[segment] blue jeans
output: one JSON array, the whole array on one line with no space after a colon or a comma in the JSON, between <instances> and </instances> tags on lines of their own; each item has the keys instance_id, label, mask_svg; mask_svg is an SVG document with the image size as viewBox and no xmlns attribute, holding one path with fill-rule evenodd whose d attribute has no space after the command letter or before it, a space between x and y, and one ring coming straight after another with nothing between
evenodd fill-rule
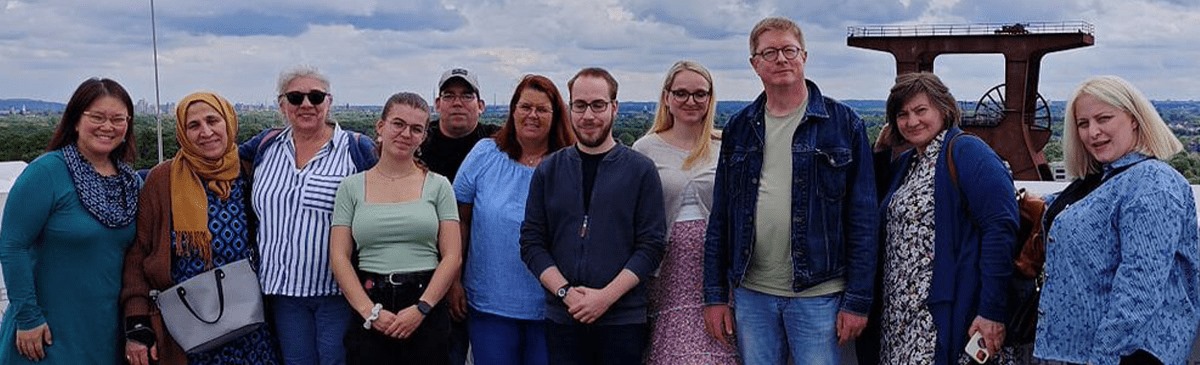
<instances>
[{"instance_id":1,"label":"blue jeans","mask_svg":"<svg viewBox=\"0 0 1200 365\"><path fill-rule=\"evenodd\" d=\"M804 298L781 297L762 293L739 287L734 290L734 310L736 331L740 354L745 365L777 365L786 363L789 351L794 364L835 365L839 363L840 351L837 343L836 322L841 294Z\"/></svg>"},{"instance_id":2,"label":"blue jeans","mask_svg":"<svg viewBox=\"0 0 1200 365\"><path fill-rule=\"evenodd\" d=\"M473 357L476 364L501 365L548 365L548 353L544 321L515 319L482 312L472 308L467 320Z\"/></svg>"},{"instance_id":3,"label":"blue jeans","mask_svg":"<svg viewBox=\"0 0 1200 365\"><path fill-rule=\"evenodd\" d=\"M587 325L578 323L568 324L558 324L548 320L545 322L549 362L556 365L616 365L641 364L644 352L647 346L649 328L647 324L611 325Z\"/></svg>"},{"instance_id":4,"label":"blue jeans","mask_svg":"<svg viewBox=\"0 0 1200 365\"><path fill-rule=\"evenodd\" d=\"M290 365L340 365L345 364L346 358L343 340L350 324L349 318L355 313L343 296L297 297L273 295L268 297L275 328L284 358L284 363Z\"/></svg>"}]
</instances>

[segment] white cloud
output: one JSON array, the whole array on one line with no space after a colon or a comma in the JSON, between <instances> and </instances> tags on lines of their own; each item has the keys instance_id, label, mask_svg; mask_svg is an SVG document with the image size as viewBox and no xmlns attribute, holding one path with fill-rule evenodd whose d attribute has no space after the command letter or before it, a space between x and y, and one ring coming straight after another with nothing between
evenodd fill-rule
<instances>
[{"instance_id":1,"label":"white cloud","mask_svg":"<svg viewBox=\"0 0 1200 365\"><path fill-rule=\"evenodd\" d=\"M169 102L197 89L211 89L242 103L273 101L275 79L281 70L297 64L313 64L330 76L337 103L379 104L391 93L404 90L431 96L439 74L449 67L466 67L478 72L488 103L507 102L512 88L525 73L542 73L562 86L577 69L591 65L609 68L620 80L622 100L654 100L668 65L679 59L695 59L713 70L719 98L744 100L755 97L762 88L747 62L747 32L764 15L790 16L804 27L810 54L807 73L829 95L844 99L883 99L896 72L893 58L885 53L846 46L846 26L862 24L898 24L1086 20L1096 25L1096 46L1048 54L1042 61L1041 92L1051 99L1063 99L1082 79L1095 74L1116 74L1132 80L1153 98L1200 99L1200 85L1189 76L1200 74L1200 5L1190 1L1142 0L1107 2L1092 0L1016 0L1002 3L953 0L818 0L796 3L786 0L699 0L681 3L646 0L423 0L404 2L372 0L266 0L245 2L156 2L163 102ZM91 76L115 77L138 99L154 100L154 80L148 4L111 0L80 2L61 0L9 1L0 8L0 98L27 97L63 102L80 81ZM1004 79L1000 56L940 56L935 67L960 99L972 100Z\"/></svg>"}]
</instances>

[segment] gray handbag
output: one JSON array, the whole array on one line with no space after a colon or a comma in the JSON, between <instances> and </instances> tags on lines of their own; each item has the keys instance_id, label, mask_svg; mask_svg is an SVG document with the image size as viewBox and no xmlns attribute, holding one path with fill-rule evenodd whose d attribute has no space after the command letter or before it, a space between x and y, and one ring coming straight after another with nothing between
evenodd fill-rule
<instances>
[{"instance_id":1,"label":"gray handbag","mask_svg":"<svg viewBox=\"0 0 1200 365\"><path fill-rule=\"evenodd\" d=\"M161 292L151 294L159 308L164 322L170 335L187 353L194 354L213 349L253 331L264 325L263 298L258 279L247 258L204 272Z\"/></svg>"}]
</instances>

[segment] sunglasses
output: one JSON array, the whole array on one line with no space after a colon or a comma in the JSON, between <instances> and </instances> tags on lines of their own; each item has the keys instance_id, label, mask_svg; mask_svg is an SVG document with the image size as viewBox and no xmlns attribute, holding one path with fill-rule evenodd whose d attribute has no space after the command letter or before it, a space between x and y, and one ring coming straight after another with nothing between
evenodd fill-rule
<instances>
[{"instance_id":1,"label":"sunglasses","mask_svg":"<svg viewBox=\"0 0 1200 365\"><path fill-rule=\"evenodd\" d=\"M302 104L305 97L306 97L312 105L318 105L323 103L329 94L319 90L312 90L311 92L305 93L297 91L289 92L280 95L281 97L285 97L288 102L293 105L298 106Z\"/></svg>"}]
</instances>

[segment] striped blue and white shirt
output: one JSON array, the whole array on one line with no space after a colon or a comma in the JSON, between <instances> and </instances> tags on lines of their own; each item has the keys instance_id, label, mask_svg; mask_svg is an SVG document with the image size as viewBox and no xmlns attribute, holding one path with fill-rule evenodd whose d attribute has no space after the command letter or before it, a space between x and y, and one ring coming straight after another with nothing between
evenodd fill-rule
<instances>
[{"instance_id":1,"label":"striped blue and white shirt","mask_svg":"<svg viewBox=\"0 0 1200 365\"><path fill-rule=\"evenodd\" d=\"M350 154L350 134L335 124L333 135L329 143L322 147L306 165L299 168L295 167L295 144L291 127L284 129L279 136L280 140L269 145L254 173L252 202L260 222L258 237L261 259L260 280L264 294L303 297L339 295L340 291L329 267L329 240L335 194L338 186L344 177L357 172Z\"/></svg>"}]
</instances>

